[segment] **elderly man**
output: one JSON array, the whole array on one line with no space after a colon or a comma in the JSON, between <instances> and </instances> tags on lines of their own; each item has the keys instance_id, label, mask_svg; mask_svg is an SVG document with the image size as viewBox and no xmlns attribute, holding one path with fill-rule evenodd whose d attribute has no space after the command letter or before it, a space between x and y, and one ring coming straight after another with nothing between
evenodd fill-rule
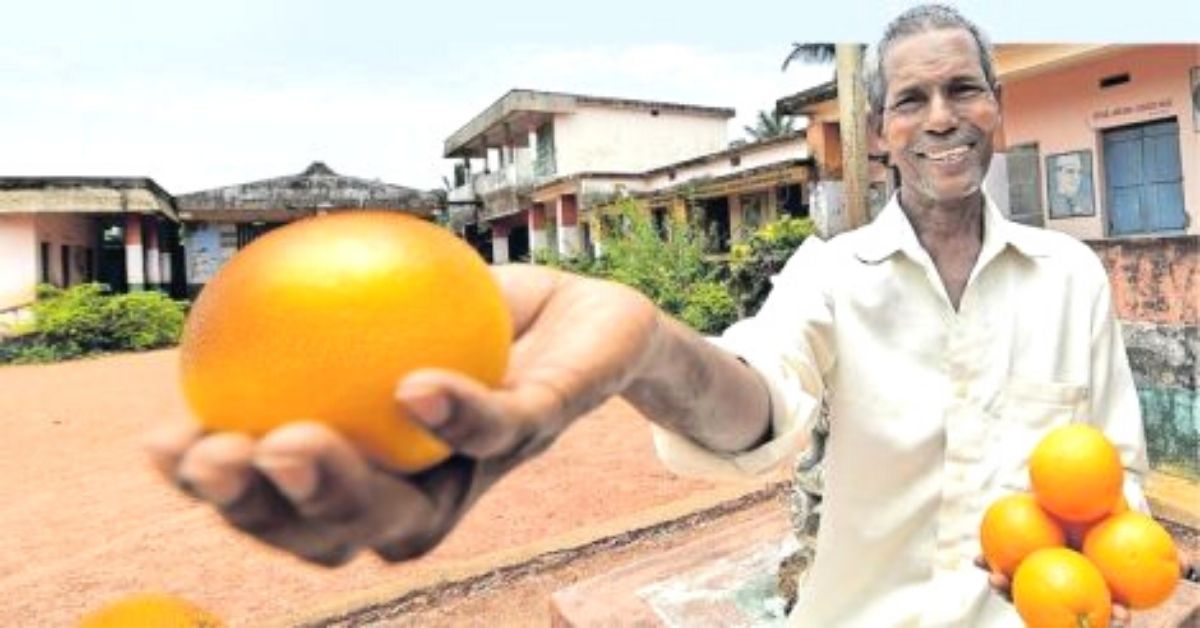
<instances>
[{"instance_id":1,"label":"elderly man","mask_svg":"<svg viewBox=\"0 0 1200 628\"><path fill-rule=\"evenodd\" d=\"M1024 485L1027 452L1048 428L1074 421L1093 423L1117 443L1128 472L1127 498L1136 506L1143 503L1138 483L1146 464L1139 410L1103 267L1085 246L1066 236L1008 223L980 190L1002 117L988 45L981 32L950 8L915 7L891 24L879 45L869 88L872 126L901 176L901 189L873 224L825 243L810 239L789 261L760 312L710 341L695 334L625 287L535 267L496 268L514 316L515 349L507 381L495 391L451 373L425 370L398 383L396 399L459 454L442 466L417 476L404 476L370 465L343 440L319 424L298 422L255 441L243 435L179 433L152 447L168 475L219 509L231 523L271 544L317 562L336 565L363 548L395 561L418 555L438 543L480 493L508 470L544 448L577 417L614 395L622 395L654 422L657 449L667 465L683 473L738 474L764 472L805 448L823 394L831 399L824 513L816 557L792 617L811 626L1018 625L1016 614L974 565L979 518L992 497Z\"/></svg>"}]
</instances>

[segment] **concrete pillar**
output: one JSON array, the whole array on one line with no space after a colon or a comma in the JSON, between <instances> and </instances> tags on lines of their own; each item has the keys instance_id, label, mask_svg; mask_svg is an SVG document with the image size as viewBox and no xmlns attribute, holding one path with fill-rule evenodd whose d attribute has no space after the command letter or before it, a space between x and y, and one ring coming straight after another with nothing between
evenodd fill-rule
<instances>
[{"instance_id":1,"label":"concrete pillar","mask_svg":"<svg viewBox=\"0 0 1200 628\"><path fill-rule=\"evenodd\" d=\"M745 228L744 214L740 194L730 194L727 198L730 223L731 244L739 242L743 239Z\"/></svg>"},{"instance_id":2,"label":"concrete pillar","mask_svg":"<svg viewBox=\"0 0 1200 628\"><path fill-rule=\"evenodd\" d=\"M125 215L125 228L124 232L125 246L125 262L128 287L130 291L140 291L145 289L145 261L144 257L142 219L141 214L131 213Z\"/></svg>"},{"instance_id":3,"label":"concrete pillar","mask_svg":"<svg viewBox=\"0 0 1200 628\"><path fill-rule=\"evenodd\" d=\"M158 289L161 284L159 245L159 224L157 216L151 216L146 219L144 237L146 249L145 254L145 266L146 284L149 289Z\"/></svg>"},{"instance_id":4,"label":"concrete pillar","mask_svg":"<svg viewBox=\"0 0 1200 628\"><path fill-rule=\"evenodd\" d=\"M504 264L510 262L509 253L509 230L508 225L496 224L491 225L492 237L492 264Z\"/></svg>"},{"instance_id":5,"label":"concrete pillar","mask_svg":"<svg viewBox=\"0 0 1200 628\"><path fill-rule=\"evenodd\" d=\"M557 249L560 255L567 257L577 256L582 250L582 239L581 232L578 222L578 214L577 197L573 194L568 194L559 197L557 201L556 220L558 238Z\"/></svg>"},{"instance_id":6,"label":"concrete pillar","mask_svg":"<svg viewBox=\"0 0 1200 628\"><path fill-rule=\"evenodd\" d=\"M549 248L549 242L546 227L546 208L544 203L534 203L532 207L528 210L529 218L530 250L531 255Z\"/></svg>"}]
</instances>

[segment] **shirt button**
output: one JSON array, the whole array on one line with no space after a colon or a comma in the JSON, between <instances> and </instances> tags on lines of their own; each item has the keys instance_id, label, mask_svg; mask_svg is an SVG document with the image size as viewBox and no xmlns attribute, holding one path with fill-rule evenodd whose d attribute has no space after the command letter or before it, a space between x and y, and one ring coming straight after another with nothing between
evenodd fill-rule
<instances>
[{"instance_id":1,"label":"shirt button","mask_svg":"<svg viewBox=\"0 0 1200 628\"><path fill-rule=\"evenodd\" d=\"M957 398L966 398L968 393L969 388L967 382L959 382L956 386L955 390Z\"/></svg>"}]
</instances>

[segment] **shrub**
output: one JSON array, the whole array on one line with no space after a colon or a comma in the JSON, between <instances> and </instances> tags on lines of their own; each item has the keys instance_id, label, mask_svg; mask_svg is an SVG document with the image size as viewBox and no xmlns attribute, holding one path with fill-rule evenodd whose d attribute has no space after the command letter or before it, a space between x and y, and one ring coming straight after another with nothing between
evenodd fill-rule
<instances>
[{"instance_id":1,"label":"shrub","mask_svg":"<svg viewBox=\"0 0 1200 628\"><path fill-rule=\"evenodd\" d=\"M770 278L779 272L788 259L806 238L814 232L811 219L785 217L779 220L768 223L753 234L747 241L734 246L731 251L729 269L729 287L735 298L740 316L750 316L757 312L770 290Z\"/></svg>"},{"instance_id":2,"label":"shrub","mask_svg":"<svg viewBox=\"0 0 1200 628\"><path fill-rule=\"evenodd\" d=\"M733 297L724 285L713 281L705 281L693 285L686 298L686 302L680 315L681 320L701 333L712 334L718 333L738 319L737 306Z\"/></svg>"},{"instance_id":3,"label":"shrub","mask_svg":"<svg viewBox=\"0 0 1200 628\"><path fill-rule=\"evenodd\" d=\"M39 299L33 306L34 321L31 333L0 343L0 361L21 363L56 361L103 352L141 350L170 346L176 343L181 333L185 316L183 304L173 301L161 293L151 292L110 295L102 284L82 284L63 290L48 286L39 286Z\"/></svg>"},{"instance_id":4,"label":"shrub","mask_svg":"<svg viewBox=\"0 0 1200 628\"><path fill-rule=\"evenodd\" d=\"M738 310L734 298L723 282L725 267L711 261L706 252L707 239L701 229L683 221L671 220L666 237L662 236L649 218L630 200L618 203L608 234L604 233L601 240L603 255L595 259L588 257L564 258L553 252L540 251L533 257L536 262L569 271L624 283L643 293L662 309L702 333L716 333L737 320Z\"/></svg>"}]
</instances>

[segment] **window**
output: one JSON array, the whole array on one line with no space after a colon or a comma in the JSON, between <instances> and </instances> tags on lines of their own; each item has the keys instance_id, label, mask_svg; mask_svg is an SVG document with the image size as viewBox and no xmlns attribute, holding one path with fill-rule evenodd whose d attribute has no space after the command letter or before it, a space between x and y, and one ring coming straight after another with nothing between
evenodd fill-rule
<instances>
[{"instance_id":1,"label":"window","mask_svg":"<svg viewBox=\"0 0 1200 628\"><path fill-rule=\"evenodd\" d=\"M237 250L243 248L262 235L279 226L279 223L268 223L256 221L248 224L242 223L236 225Z\"/></svg>"},{"instance_id":2,"label":"window","mask_svg":"<svg viewBox=\"0 0 1200 628\"><path fill-rule=\"evenodd\" d=\"M1108 231L1110 235L1123 235L1181 231L1187 227L1187 216L1184 210L1178 122L1172 119L1107 130L1103 133L1104 167Z\"/></svg>"},{"instance_id":3,"label":"window","mask_svg":"<svg viewBox=\"0 0 1200 628\"><path fill-rule=\"evenodd\" d=\"M556 174L556 167L554 133L554 128L552 122L547 122L536 129L536 153L534 165L534 175L543 177L550 176Z\"/></svg>"},{"instance_id":4,"label":"window","mask_svg":"<svg viewBox=\"0 0 1200 628\"><path fill-rule=\"evenodd\" d=\"M41 241L40 246L39 262L40 270L40 279L41 283L47 284L51 283L50 254L50 243Z\"/></svg>"},{"instance_id":5,"label":"window","mask_svg":"<svg viewBox=\"0 0 1200 628\"><path fill-rule=\"evenodd\" d=\"M1038 144L1026 144L1012 147L1007 154L1008 179L1010 214L1013 221L1033 226L1043 226L1044 220L1041 193L1040 157Z\"/></svg>"},{"instance_id":6,"label":"window","mask_svg":"<svg viewBox=\"0 0 1200 628\"><path fill-rule=\"evenodd\" d=\"M669 236L669 232L668 211L666 207L653 207L651 212L654 229L661 240L667 240Z\"/></svg>"},{"instance_id":7,"label":"window","mask_svg":"<svg viewBox=\"0 0 1200 628\"><path fill-rule=\"evenodd\" d=\"M743 233L739 234L744 237L754 232L764 223L767 213L767 205L768 197L766 191L752 194L742 195L739 200L742 212L741 221L741 229Z\"/></svg>"}]
</instances>

